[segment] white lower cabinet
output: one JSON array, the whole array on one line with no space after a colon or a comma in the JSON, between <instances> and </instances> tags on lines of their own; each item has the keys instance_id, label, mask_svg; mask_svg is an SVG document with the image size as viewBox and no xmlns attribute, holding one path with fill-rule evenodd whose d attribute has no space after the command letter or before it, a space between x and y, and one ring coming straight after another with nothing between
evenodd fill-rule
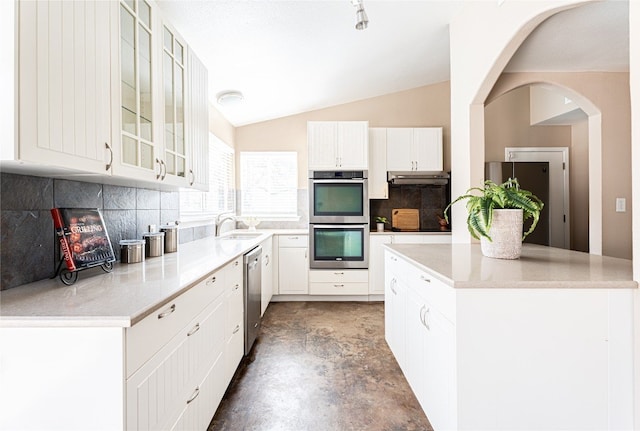
<instances>
[{"instance_id":1,"label":"white lower cabinet","mask_svg":"<svg viewBox=\"0 0 640 431\"><path fill-rule=\"evenodd\" d=\"M278 294L309 294L309 260L308 235L280 235L278 241Z\"/></svg>"},{"instance_id":2,"label":"white lower cabinet","mask_svg":"<svg viewBox=\"0 0 640 431\"><path fill-rule=\"evenodd\" d=\"M219 297L197 318L188 325L127 381L127 429L138 430L147 430L166 429L182 411L184 405L199 386L203 373L222 358L224 346L224 324L225 314L223 297Z\"/></svg>"},{"instance_id":3,"label":"white lower cabinet","mask_svg":"<svg viewBox=\"0 0 640 431\"><path fill-rule=\"evenodd\" d=\"M213 415L244 353L243 308L243 280L242 261L240 256L221 269L213 273L163 308L126 330L126 358L128 377L126 384L126 430L155 430L160 429L193 430L205 430ZM193 316L186 324L180 323L188 315ZM196 311L204 306L203 312Z\"/></svg>"},{"instance_id":4,"label":"white lower cabinet","mask_svg":"<svg viewBox=\"0 0 640 431\"><path fill-rule=\"evenodd\" d=\"M263 315L271 300L273 293L274 285L273 281L274 273L274 267L275 261L273 257L273 237L270 237L261 244L263 249L262 260L261 289L261 315Z\"/></svg>"},{"instance_id":5,"label":"white lower cabinet","mask_svg":"<svg viewBox=\"0 0 640 431\"><path fill-rule=\"evenodd\" d=\"M226 316L224 324L225 330L225 339L226 347L224 377L225 381L229 382L232 378L238 365L242 358L244 353L244 311L243 288L243 270L241 258L239 258L225 267L226 289L225 297L226 307Z\"/></svg>"},{"instance_id":6,"label":"white lower cabinet","mask_svg":"<svg viewBox=\"0 0 640 431\"><path fill-rule=\"evenodd\" d=\"M385 293L384 274L384 244L430 244L451 243L451 236L447 234L430 234L426 233L418 234L380 233L370 234L369 243L369 265L370 269L369 276L369 294L374 295L381 295Z\"/></svg>"},{"instance_id":7,"label":"white lower cabinet","mask_svg":"<svg viewBox=\"0 0 640 431\"><path fill-rule=\"evenodd\" d=\"M348 269L340 270L309 270L309 294L314 295L368 295L368 270Z\"/></svg>"}]
</instances>

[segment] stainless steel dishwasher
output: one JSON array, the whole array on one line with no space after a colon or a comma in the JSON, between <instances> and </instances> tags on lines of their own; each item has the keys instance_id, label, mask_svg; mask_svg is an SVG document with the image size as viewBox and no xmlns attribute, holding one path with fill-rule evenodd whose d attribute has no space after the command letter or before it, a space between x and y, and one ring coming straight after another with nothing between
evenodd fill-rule
<instances>
[{"instance_id":1,"label":"stainless steel dishwasher","mask_svg":"<svg viewBox=\"0 0 640 431\"><path fill-rule=\"evenodd\" d=\"M245 335L244 339L245 343L244 355L247 355L252 347L260 329L261 321L261 265L262 246L257 246L248 253L244 255L244 295Z\"/></svg>"}]
</instances>

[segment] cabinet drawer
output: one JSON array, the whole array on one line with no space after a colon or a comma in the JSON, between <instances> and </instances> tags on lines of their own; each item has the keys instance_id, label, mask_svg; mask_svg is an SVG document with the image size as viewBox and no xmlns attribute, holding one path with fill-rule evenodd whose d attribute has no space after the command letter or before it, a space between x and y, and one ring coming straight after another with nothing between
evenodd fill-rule
<instances>
[{"instance_id":1,"label":"cabinet drawer","mask_svg":"<svg viewBox=\"0 0 640 431\"><path fill-rule=\"evenodd\" d=\"M130 328L126 328L126 364L127 376L131 376L136 370L148 360L181 330L201 311L211 302L224 292L224 275L222 271L216 271L181 295L166 304Z\"/></svg>"},{"instance_id":2,"label":"cabinet drawer","mask_svg":"<svg viewBox=\"0 0 640 431\"><path fill-rule=\"evenodd\" d=\"M279 235L279 248L288 247L304 247L308 246L308 235Z\"/></svg>"},{"instance_id":3,"label":"cabinet drawer","mask_svg":"<svg viewBox=\"0 0 640 431\"><path fill-rule=\"evenodd\" d=\"M309 278L310 282L317 282L338 283L353 282L368 283L368 270L355 270L311 270L309 273Z\"/></svg>"},{"instance_id":4,"label":"cabinet drawer","mask_svg":"<svg viewBox=\"0 0 640 431\"><path fill-rule=\"evenodd\" d=\"M454 289L426 272L419 269L407 263L404 269L407 279L407 285L434 307L439 312L446 318L452 322L455 322L455 294Z\"/></svg>"},{"instance_id":5,"label":"cabinet drawer","mask_svg":"<svg viewBox=\"0 0 640 431\"><path fill-rule=\"evenodd\" d=\"M334 283L316 282L311 282L309 288L309 294L314 295L368 295L368 283L357 282L349 283L348 282L342 283L338 282Z\"/></svg>"}]
</instances>

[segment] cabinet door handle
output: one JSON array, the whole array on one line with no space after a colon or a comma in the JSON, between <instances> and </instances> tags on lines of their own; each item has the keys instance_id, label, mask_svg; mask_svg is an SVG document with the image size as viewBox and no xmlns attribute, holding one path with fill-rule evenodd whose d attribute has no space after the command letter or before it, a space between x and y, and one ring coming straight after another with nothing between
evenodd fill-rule
<instances>
[{"instance_id":1,"label":"cabinet door handle","mask_svg":"<svg viewBox=\"0 0 640 431\"><path fill-rule=\"evenodd\" d=\"M200 325L201 324L197 323L196 324L187 334L187 336L190 336L194 334L199 331L200 327Z\"/></svg>"},{"instance_id":2,"label":"cabinet door handle","mask_svg":"<svg viewBox=\"0 0 640 431\"><path fill-rule=\"evenodd\" d=\"M427 318L430 312L430 308L426 308L424 313L423 322L424 325L426 329L430 331L430 326L427 320Z\"/></svg>"},{"instance_id":3,"label":"cabinet door handle","mask_svg":"<svg viewBox=\"0 0 640 431\"><path fill-rule=\"evenodd\" d=\"M235 291L239 289L239 285L240 284L236 283L233 289Z\"/></svg>"},{"instance_id":4,"label":"cabinet door handle","mask_svg":"<svg viewBox=\"0 0 640 431\"><path fill-rule=\"evenodd\" d=\"M416 161L415 164L415 169L417 172L418 168L418 161Z\"/></svg>"},{"instance_id":5,"label":"cabinet door handle","mask_svg":"<svg viewBox=\"0 0 640 431\"><path fill-rule=\"evenodd\" d=\"M234 263L234 266L238 267L237 266L239 265L239 261L237 259Z\"/></svg>"},{"instance_id":6,"label":"cabinet door handle","mask_svg":"<svg viewBox=\"0 0 640 431\"><path fill-rule=\"evenodd\" d=\"M197 386L192 396L188 399L186 403L189 404L195 400L198 396L200 392L199 386L198 388Z\"/></svg>"},{"instance_id":7,"label":"cabinet door handle","mask_svg":"<svg viewBox=\"0 0 640 431\"><path fill-rule=\"evenodd\" d=\"M424 325L425 325L425 315L426 307L425 305L421 305L423 306L420 308L419 315L420 322Z\"/></svg>"},{"instance_id":8,"label":"cabinet door handle","mask_svg":"<svg viewBox=\"0 0 640 431\"><path fill-rule=\"evenodd\" d=\"M397 295L397 291L394 288L395 284L396 286L397 280L394 278L393 278L390 283L390 288L394 295Z\"/></svg>"},{"instance_id":9,"label":"cabinet door handle","mask_svg":"<svg viewBox=\"0 0 640 431\"><path fill-rule=\"evenodd\" d=\"M308 255L308 249L305 248L305 259L307 259Z\"/></svg>"},{"instance_id":10,"label":"cabinet door handle","mask_svg":"<svg viewBox=\"0 0 640 431\"><path fill-rule=\"evenodd\" d=\"M167 174L167 172L166 163L161 158L160 163L161 161L162 171L163 173L161 178L162 182L165 178Z\"/></svg>"},{"instance_id":11,"label":"cabinet door handle","mask_svg":"<svg viewBox=\"0 0 640 431\"><path fill-rule=\"evenodd\" d=\"M265 266L268 266L270 262L270 255L267 254L265 257Z\"/></svg>"},{"instance_id":12,"label":"cabinet door handle","mask_svg":"<svg viewBox=\"0 0 640 431\"><path fill-rule=\"evenodd\" d=\"M207 280L206 285L208 285L212 284L216 282L216 277L214 276L212 277L210 278L212 279Z\"/></svg>"},{"instance_id":13,"label":"cabinet door handle","mask_svg":"<svg viewBox=\"0 0 640 431\"><path fill-rule=\"evenodd\" d=\"M159 158L156 158L156 163L158 166L158 171L156 175L156 179L158 180L161 178L162 172L162 167L161 162Z\"/></svg>"},{"instance_id":14,"label":"cabinet door handle","mask_svg":"<svg viewBox=\"0 0 640 431\"><path fill-rule=\"evenodd\" d=\"M431 280L423 275L421 275L420 278L423 281L430 283L431 281Z\"/></svg>"},{"instance_id":15,"label":"cabinet door handle","mask_svg":"<svg viewBox=\"0 0 640 431\"><path fill-rule=\"evenodd\" d=\"M195 177L194 173L192 169L190 169L190 172L189 170L191 177L191 179L189 185L192 186L193 186L193 185L195 181Z\"/></svg>"},{"instance_id":16,"label":"cabinet door handle","mask_svg":"<svg viewBox=\"0 0 640 431\"><path fill-rule=\"evenodd\" d=\"M236 326L233 331L233 334L236 334L239 330L240 329L239 325L236 325Z\"/></svg>"},{"instance_id":17,"label":"cabinet door handle","mask_svg":"<svg viewBox=\"0 0 640 431\"><path fill-rule=\"evenodd\" d=\"M168 309L158 314L158 319L162 319L162 318L166 317L174 312L176 308L175 304L172 304Z\"/></svg>"},{"instance_id":18,"label":"cabinet door handle","mask_svg":"<svg viewBox=\"0 0 640 431\"><path fill-rule=\"evenodd\" d=\"M109 144L105 142L105 146L107 150L108 150L110 154L110 158L108 163L106 165L106 169L108 172L111 168L113 161L113 151L109 145Z\"/></svg>"}]
</instances>

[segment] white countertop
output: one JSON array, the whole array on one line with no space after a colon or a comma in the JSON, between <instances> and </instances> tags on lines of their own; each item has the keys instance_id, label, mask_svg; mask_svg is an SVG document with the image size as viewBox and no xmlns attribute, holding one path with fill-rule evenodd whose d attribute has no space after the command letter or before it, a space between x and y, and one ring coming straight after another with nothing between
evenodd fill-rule
<instances>
[{"instance_id":1,"label":"white countertop","mask_svg":"<svg viewBox=\"0 0 640 431\"><path fill-rule=\"evenodd\" d=\"M92 326L129 327L173 299L204 278L211 272L220 268L253 248L277 231L258 231L262 236L249 240L228 240L212 237L178 245L178 253L171 253L158 257L147 258L144 262L131 264L115 263L112 273L105 273L100 267L81 271L75 284L66 287L58 278L28 284L0 292L0 326ZM291 232L281 231L287 235Z\"/></svg>"},{"instance_id":2,"label":"white countertop","mask_svg":"<svg viewBox=\"0 0 640 431\"><path fill-rule=\"evenodd\" d=\"M455 288L638 288L638 283L632 279L632 260L608 257L544 246L523 244L521 259L507 260L489 258L482 255L479 244L385 244L386 247L399 253L433 276Z\"/></svg>"}]
</instances>

